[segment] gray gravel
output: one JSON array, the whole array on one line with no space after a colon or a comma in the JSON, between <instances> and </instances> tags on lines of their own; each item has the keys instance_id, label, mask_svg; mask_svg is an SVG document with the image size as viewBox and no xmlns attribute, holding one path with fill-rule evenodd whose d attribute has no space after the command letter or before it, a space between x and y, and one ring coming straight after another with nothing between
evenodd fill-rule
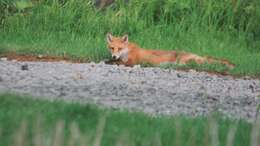
<instances>
[{"instance_id":1,"label":"gray gravel","mask_svg":"<svg viewBox=\"0 0 260 146\"><path fill-rule=\"evenodd\" d=\"M0 92L7 92L23 94L28 94L37 97L49 99L64 99L68 101L74 101L92 103L108 107L128 109L136 111L142 111L154 115L160 114L169 115L184 115L195 116L206 115L217 111L228 117L238 119L244 119L248 121L254 121L256 116L257 107L260 103L260 80L246 79L238 79L228 76L209 75L208 73L191 71L186 72L167 69L151 68L141 68L137 66L132 68L128 67L112 65L107 65L103 63L75 64L63 62L19 62L2 60L0 63Z\"/></svg>"}]
</instances>

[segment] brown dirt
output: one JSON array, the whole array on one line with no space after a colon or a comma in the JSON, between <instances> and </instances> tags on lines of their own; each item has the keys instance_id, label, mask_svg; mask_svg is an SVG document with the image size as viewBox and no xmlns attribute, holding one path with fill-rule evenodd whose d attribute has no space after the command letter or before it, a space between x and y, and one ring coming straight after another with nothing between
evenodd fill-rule
<instances>
[{"instance_id":1,"label":"brown dirt","mask_svg":"<svg viewBox=\"0 0 260 146\"><path fill-rule=\"evenodd\" d=\"M3 53L5 54L0 54L0 58L4 58L3 57L7 58L7 60L25 61L29 61L33 62L31 61L42 62L53 62L62 61L74 63L84 63L88 62L83 60L84 59L73 59L66 56L58 56L36 55L19 54L15 53Z\"/></svg>"},{"instance_id":2,"label":"brown dirt","mask_svg":"<svg viewBox=\"0 0 260 146\"><path fill-rule=\"evenodd\" d=\"M63 61L73 63L88 63L89 61L82 59L74 59L70 57L64 56L58 56L40 55L34 55L28 54L30 55L24 54L19 54L11 52L7 53L0 54L0 58L4 58L3 57L7 58L7 60L26 61L34 62L32 61L39 62L52 62ZM235 78L250 79L259 79L260 77L260 76L251 76L237 75L231 74L227 72L216 72L205 70L196 70L195 68L195 71L200 72L206 72L212 75L225 76L231 76ZM188 68L178 68L175 70L186 71L190 71L190 69ZM116 64L116 62L112 60L108 60L110 61L105 61L106 64Z\"/></svg>"}]
</instances>

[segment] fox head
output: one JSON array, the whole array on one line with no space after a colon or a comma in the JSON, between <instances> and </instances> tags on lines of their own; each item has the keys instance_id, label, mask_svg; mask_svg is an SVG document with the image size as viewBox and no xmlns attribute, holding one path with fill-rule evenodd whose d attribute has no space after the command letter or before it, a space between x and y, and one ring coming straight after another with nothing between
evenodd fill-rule
<instances>
[{"instance_id":1,"label":"fox head","mask_svg":"<svg viewBox=\"0 0 260 146\"><path fill-rule=\"evenodd\" d=\"M107 43L109 44L107 44L112 56L112 59L115 60L120 60L124 62L126 62L128 59L128 51L129 53L128 44L128 35L124 35L123 37L115 37L111 35L113 34L109 33L107 35Z\"/></svg>"}]
</instances>

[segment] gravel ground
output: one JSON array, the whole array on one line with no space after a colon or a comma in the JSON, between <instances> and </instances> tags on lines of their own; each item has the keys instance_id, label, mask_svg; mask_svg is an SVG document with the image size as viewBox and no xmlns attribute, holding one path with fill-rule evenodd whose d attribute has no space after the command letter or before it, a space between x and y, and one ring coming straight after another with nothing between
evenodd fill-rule
<instances>
[{"instance_id":1,"label":"gravel ground","mask_svg":"<svg viewBox=\"0 0 260 146\"><path fill-rule=\"evenodd\" d=\"M248 121L254 121L256 117L257 106L260 104L260 80L246 79L238 79L228 76L211 75L204 72L198 72L192 71L186 72L167 69L151 68L141 68L137 66L132 68L128 67L112 65L107 65L103 63L75 64L63 62L18 62L3 60L0 63L0 92L7 92L31 95L35 97L40 97L48 99L64 99L70 101L75 101L93 103L108 107L128 109L136 111L142 111L154 115L160 114L169 115L184 115L195 116L206 115L217 111L228 117L238 119L244 119Z\"/></svg>"}]
</instances>

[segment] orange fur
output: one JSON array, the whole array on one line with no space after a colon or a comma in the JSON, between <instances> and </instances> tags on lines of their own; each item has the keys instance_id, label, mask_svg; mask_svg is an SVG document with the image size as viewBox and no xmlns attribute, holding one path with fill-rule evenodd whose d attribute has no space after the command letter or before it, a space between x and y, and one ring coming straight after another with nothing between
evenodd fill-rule
<instances>
[{"instance_id":1,"label":"orange fur","mask_svg":"<svg viewBox=\"0 0 260 146\"><path fill-rule=\"evenodd\" d=\"M173 51L159 50L149 50L141 48L139 46L134 43L128 42L128 36L126 35L122 37L116 37L112 36L109 32L107 35L108 48L110 49L112 56L116 61L117 59L120 64L123 64L127 66L132 66L137 64L146 63L157 65L163 63L173 63L186 64L192 62L194 62L198 64L209 63L219 63L227 65L229 67L233 68L234 66L235 65L226 60L217 59L210 57L203 57L192 53L184 52Z\"/></svg>"}]
</instances>

